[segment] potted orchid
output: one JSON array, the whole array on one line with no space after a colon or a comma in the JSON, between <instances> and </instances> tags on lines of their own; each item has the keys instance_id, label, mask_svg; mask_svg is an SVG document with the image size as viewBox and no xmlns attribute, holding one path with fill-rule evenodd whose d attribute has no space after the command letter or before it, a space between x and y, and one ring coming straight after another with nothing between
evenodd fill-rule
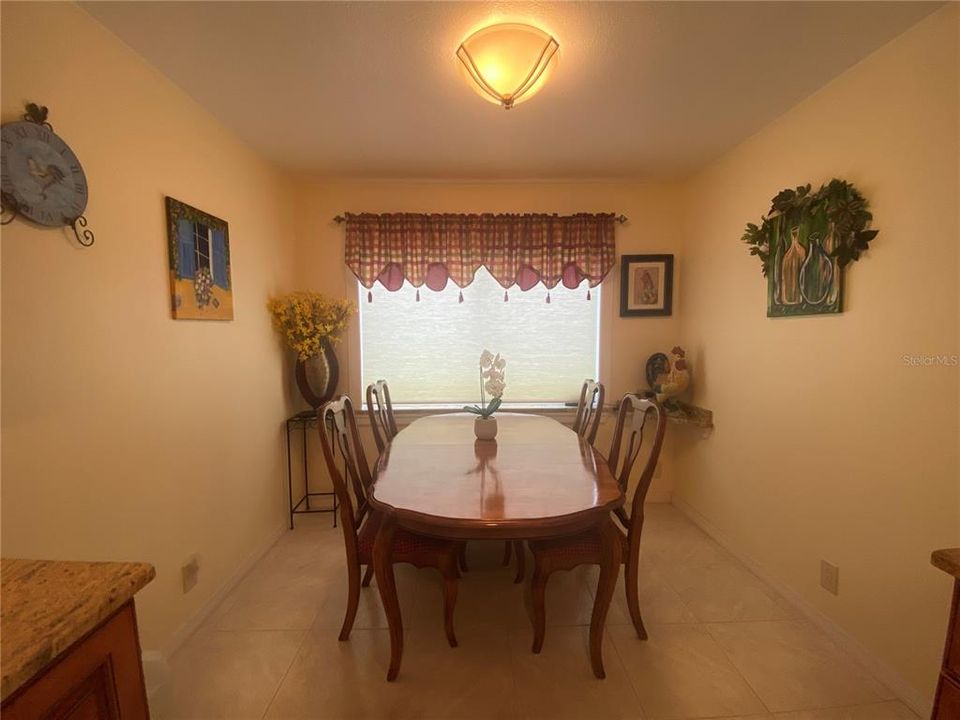
<instances>
[{"instance_id":1,"label":"potted orchid","mask_svg":"<svg viewBox=\"0 0 960 720\"><path fill-rule=\"evenodd\" d=\"M474 425L475 435L480 440L491 440L495 438L497 433L497 422L493 415L500 406L505 386L505 368L506 362L499 353L495 355L485 348L480 357L479 364L479 372L481 401L480 405L464 406L464 410L477 415ZM490 398L489 403L487 399L488 394Z\"/></svg>"}]
</instances>

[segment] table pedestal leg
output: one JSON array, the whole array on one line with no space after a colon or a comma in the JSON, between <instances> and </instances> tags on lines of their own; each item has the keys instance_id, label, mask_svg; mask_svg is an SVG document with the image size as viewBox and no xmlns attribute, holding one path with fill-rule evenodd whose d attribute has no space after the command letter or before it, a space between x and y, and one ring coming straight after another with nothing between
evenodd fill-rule
<instances>
[{"instance_id":1,"label":"table pedestal leg","mask_svg":"<svg viewBox=\"0 0 960 720\"><path fill-rule=\"evenodd\" d=\"M605 678L602 656L602 644L605 622L614 591L622 560L622 549L619 534L611 519L605 518L600 527L602 560L594 606L591 619L590 634L590 643L591 663L595 676L600 679Z\"/></svg>"},{"instance_id":2,"label":"table pedestal leg","mask_svg":"<svg viewBox=\"0 0 960 720\"><path fill-rule=\"evenodd\" d=\"M380 595L387 619L390 633L391 649L390 664L387 675L387 681L395 680L399 671L403 649L403 627L392 562L392 552L395 524L391 517L384 517L375 538L373 552L373 565Z\"/></svg>"}]
</instances>

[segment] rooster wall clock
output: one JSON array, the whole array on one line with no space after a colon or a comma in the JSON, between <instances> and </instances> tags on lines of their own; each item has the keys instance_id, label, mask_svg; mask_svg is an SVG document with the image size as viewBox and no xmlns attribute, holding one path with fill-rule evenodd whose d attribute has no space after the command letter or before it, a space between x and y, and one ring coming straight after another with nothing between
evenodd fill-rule
<instances>
[{"instance_id":1,"label":"rooster wall clock","mask_svg":"<svg viewBox=\"0 0 960 720\"><path fill-rule=\"evenodd\" d=\"M6 225L19 215L42 226L67 226L73 229L78 242L85 247L94 243L94 233L86 227L87 221L83 214L88 200L88 188L85 174L78 158L67 144L56 134L47 119L47 108L32 103L27 105L23 120L4 124L0 129L0 195L4 217L0 223Z\"/></svg>"}]
</instances>

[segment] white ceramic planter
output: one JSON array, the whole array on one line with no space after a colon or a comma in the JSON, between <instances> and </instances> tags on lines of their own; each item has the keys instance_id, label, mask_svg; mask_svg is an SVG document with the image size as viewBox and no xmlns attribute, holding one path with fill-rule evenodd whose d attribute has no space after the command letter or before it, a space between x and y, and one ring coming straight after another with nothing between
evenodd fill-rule
<instances>
[{"instance_id":1,"label":"white ceramic planter","mask_svg":"<svg viewBox=\"0 0 960 720\"><path fill-rule=\"evenodd\" d=\"M497 423L496 418L492 417L488 418L476 417L474 425L475 435L478 440L491 440L495 439L497 432Z\"/></svg>"}]
</instances>

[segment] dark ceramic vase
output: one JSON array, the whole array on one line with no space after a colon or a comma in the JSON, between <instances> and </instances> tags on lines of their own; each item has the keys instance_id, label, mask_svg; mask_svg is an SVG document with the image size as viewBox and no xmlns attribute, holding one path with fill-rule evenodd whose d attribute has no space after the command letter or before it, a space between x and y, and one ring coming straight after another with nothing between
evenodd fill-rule
<instances>
[{"instance_id":1,"label":"dark ceramic vase","mask_svg":"<svg viewBox=\"0 0 960 720\"><path fill-rule=\"evenodd\" d=\"M295 374L298 389L305 400L314 409L333 399L339 379L339 365L331 344L328 340L322 340L321 345L321 353L315 357L304 360L298 359L296 363Z\"/></svg>"}]
</instances>

